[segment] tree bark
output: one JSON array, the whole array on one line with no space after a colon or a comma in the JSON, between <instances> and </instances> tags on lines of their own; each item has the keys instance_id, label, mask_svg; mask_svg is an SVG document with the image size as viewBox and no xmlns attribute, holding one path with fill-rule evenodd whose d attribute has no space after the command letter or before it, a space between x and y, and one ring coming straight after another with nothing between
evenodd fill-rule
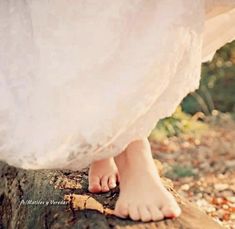
<instances>
[{"instance_id":1,"label":"tree bark","mask_svg":"<svg viewBox=\"0 0 235 229\"><path fill-rule=\"evenodd\" d=\"M3 162L0 162L0 229L16 229L31 228L35 229L48 228L77 228L86 229L90 228L99 229L113 228L117 229L122 228L130 229L153 228L164 229L168 228L173 229L202 229L200 228L212 229L223 228L195 206L179 196L174 190L171 183L168 179L163 178L164 182L167 187L175 196L180 204L183 212L179 218L172 220L163 220L158 222L144 223L120 219L112 215L112 210L117 199L119 190L117 188L110 192L105 194L92 194L87 191L88 184L87 179L87 171L75 172L64 170L41 170L37 171L20 169L10 166Z\"/></svg>"}]
</instances>

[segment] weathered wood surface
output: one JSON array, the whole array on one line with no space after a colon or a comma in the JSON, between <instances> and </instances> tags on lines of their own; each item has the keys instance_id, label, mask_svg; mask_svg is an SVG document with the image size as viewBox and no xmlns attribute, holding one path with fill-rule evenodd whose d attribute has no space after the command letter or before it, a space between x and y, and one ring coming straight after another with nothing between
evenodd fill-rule
<instances>
[{"instance_id":1,"label":"weathered wood surface","mask_svg":"<svg viewBox=\"0 0 235 229\"><path fill-rule=\"evenodd\" d=\"M90 228L99 229L113 228L117 229L122 228L134 229L153 228L164 229L168 228L173 229L218 229L222 227L192 204L178 196L176 192L171 188L170 182L166 182L166 186L173 192L181 206L183 211L181 216L177 219L171 220L165 220L158 222L147 223L135 222L119 219L111 214L116 200L118 196L118 188L106 194L99 194L95 195L87 192L87 175L86 171L80 172L72 172L67 170L59 171L46 170L34 171L29 171L15 168L0 161L0 229L15 229L28 228L32 229L51 228L71 228L86 229ZM69 200L69 204L65 204L64 200Z\"/></svg>"}]
</instances>

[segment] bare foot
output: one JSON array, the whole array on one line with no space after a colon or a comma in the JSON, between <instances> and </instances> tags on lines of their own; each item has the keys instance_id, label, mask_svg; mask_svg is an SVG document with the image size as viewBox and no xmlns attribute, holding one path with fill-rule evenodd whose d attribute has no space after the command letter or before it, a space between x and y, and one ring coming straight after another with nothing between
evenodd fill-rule
<instances>
[{"instance_id":1,"label":"bare foot","mask_svg":"<svg viewBox=\"0 0 235 229\"><path fill-rule=\"evenodd\" d=\"M115 188L117 184L118 172L116 165L113 158L110 158L98 161L92 163L89 169L89 191L93 193L106 192L110 191L110 189Z\"/></svg>"},{"instance_id":2,"label":"bare foot","mask_svg":"<svg viewBox=\"0 0 235 229\"><path fill-rule=\"evenodd\" d=\"M133 142L128 146L126 150L115 158L116 163L120 174L120 195L115 207L115 214L121 218L125 218L129 216L132 220L140 220L144 222L159 220L165 218L173 218L179 216L181 212L181 210L174 198L165 188L161 182L158 172L152 157L149 143L147 139L146 139Z\"/></svg>"}]
</instances>

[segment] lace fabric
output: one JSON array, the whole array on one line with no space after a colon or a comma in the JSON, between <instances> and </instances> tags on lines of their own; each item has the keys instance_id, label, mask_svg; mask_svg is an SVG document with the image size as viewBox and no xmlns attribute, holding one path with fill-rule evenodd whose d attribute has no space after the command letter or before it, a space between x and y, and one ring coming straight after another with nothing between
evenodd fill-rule
<instances>
[{"instance_id":1,"label":"lace fabric","mask_svg":"<svg viewBox=\"0 0 235 229\"><path fill-rule=\"evenodd\" d=\"M208 16L221 1L184 0L172 1L119 0L115 1L102 0L72 1L65 0L49 1L20 0L16 1L7 0L0 3L0 95L2 99L0 106L0 159L12 165L28 169L59 168L80 170L94 161L121 153L130 142L136 139L148 136L158 120L171 114L186 94L198 87L200 75L200 67L202 60L207 59L221 46L235 37L233 22L235 18L234 1L228 1L224 11ZM220 31L224 31L222 36L217 36Z\"/></svg>"}]
</instances>

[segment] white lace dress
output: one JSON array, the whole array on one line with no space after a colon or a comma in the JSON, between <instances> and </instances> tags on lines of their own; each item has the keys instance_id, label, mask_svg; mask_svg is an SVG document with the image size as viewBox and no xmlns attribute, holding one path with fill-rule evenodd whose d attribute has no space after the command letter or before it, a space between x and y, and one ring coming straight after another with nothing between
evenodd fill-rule
<instances>
[{"instance_id":1,"label":"white lace dress","mask_svg":"<svg viewBox=\"0 0 235 229\"><path fill-rule=\"evenodd\" d=\"M186 94L198 87L201 61L211 57L216 49L235 38L235 1L191 0L87 0L6 0L0 2L0 159L12 165L28 169L53 168L63 168L79 170L95 160L117 155L133 140L148 136L158 120L171 114Z\"/></svg>"}]
</instances>

